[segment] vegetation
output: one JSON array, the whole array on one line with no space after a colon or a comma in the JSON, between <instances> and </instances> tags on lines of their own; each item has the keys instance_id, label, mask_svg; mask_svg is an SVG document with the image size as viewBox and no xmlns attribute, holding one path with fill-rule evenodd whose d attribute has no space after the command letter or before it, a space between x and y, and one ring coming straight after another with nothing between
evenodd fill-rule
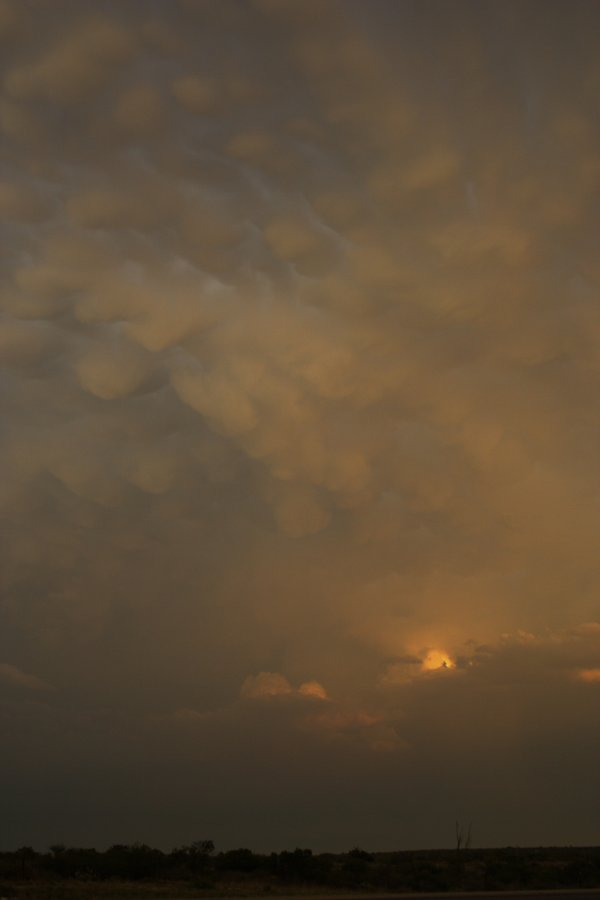
<instances>
[{"instance_id":1,"label":"vegetation","mask_svg":"<svg viewBox=\"0 0 600 900\"><path fill-rule=\"evenodd\" d=\"M148 898L272 894L358 892L411 892L464 891L600 887L600 847L471 849L462 836L454 850L408 851L371 853L356 847L345 854L314 854L308 848L263 855L241 848L215 853L213 841L203 840L166 852L142 844L115 845L102 852L93 849L54 845L46 852L36 852L31 846L0 854L0 898L54 898Z\"/></svg>"}]
</instances>

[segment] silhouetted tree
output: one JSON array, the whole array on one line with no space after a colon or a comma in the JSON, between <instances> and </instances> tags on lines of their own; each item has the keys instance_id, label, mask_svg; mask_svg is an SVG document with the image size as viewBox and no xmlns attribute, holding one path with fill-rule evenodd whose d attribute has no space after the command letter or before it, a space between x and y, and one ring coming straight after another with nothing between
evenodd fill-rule
<instances>
[{"instance_id":1,"label":"silhouetted tree","mask_svg":"<svg viewBox=\"0 0 600 900\"><path fill-rule=\"evenodd\" d=\"M215 846L213 840L198 840L175 850L171 853L172 858L184 863L191 871L196 872L205 870L208 866L211 857L214 852Z\"/></svg>"}]
</instances>

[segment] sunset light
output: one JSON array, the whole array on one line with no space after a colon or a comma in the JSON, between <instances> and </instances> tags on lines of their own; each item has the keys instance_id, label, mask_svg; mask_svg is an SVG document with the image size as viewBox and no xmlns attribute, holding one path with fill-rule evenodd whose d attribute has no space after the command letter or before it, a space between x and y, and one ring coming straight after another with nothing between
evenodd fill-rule
<instances>
[{"instance_id":1,"label":"sunset light","mask_svg":"<svg viewBox=\"0 0 600 900\"><path fill-rule=\"evenodd\" d=\"M422 661L422 668L426 671L433 671L443 669L447 669L447 670L455 668L455 664L449 655L443 651L439 650L429 650Z\"/></svg>"},{"instance_id":2,"label":"sunset light","mask_svg":"<svg viewBox=\"0 0 600 900\"><path fill-rule=\"evenodd\" d=\"M600 0L0 0L0 897L34 896L38 863L54 875L102 869L82 848L130 847L142 883L158 856L139 848L163 848L161 879L186 872L206 897L225 895L231 869L277 899L297 882L315 897L362 892L362 872L380 892L549 888L567 872L581 889L600 883L600 864L575 855L527 879L515 861L460 856L464 848L588 847L600 842ZM451 848L448 858L402 868L394 853ZM118 848L103 876L107 893L120 870ZM318 852L352 851L349 858L315 862ZM3 885L8 869L32 887ZM67 868L61 845L82 849Z\"/></svg>"}]
</instances>

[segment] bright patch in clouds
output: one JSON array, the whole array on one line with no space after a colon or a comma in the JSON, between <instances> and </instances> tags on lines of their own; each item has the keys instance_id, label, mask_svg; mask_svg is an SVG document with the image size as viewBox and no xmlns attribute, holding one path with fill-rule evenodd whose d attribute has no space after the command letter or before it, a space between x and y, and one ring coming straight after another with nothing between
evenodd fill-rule
<instances>
[{"instance_id":1,"label":"bright patch in clouds","mask_svg":"<svg viewBox=\"0 0 600 900\"><path fill-rule=\"evenodd\" d=\"M576 674L579 680L588 683L600 683L600 667L596 667L598 668L582 669L578 670Z\"/></svg>"},{"instance_id":2,"label":"bright patch in clouds","mask_svg":"<svg viewBox=\"0 0 600 900\"><path fill-rule=\"evenodd\" d=\"M317 681L302 682L296 689L282 674L271 672L261 672L256 675L248 676L243 683L240 691L242 698L259 699L277 697L306 698L315 700L327 700L328 696L324 687Z\"/></svg>"},{"instance_id":3,"label":"bright patch in clouds","mask_svg":"<svg viewBox=\"0 0 600 900\"><path fill-rule=\"evenodd\" d=\"M448 654L443 651L433 649L428 651L422 661L421 666L424 671L433 671L443 669L451 669L455 668L455 663Z\"/></svg>"}]
</instances>

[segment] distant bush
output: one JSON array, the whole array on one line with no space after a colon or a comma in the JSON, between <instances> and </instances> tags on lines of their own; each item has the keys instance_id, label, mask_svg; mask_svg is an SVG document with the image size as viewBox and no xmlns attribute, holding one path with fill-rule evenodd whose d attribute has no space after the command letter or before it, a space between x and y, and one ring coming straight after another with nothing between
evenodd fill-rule
<instances>
[{"instance_id":1,"label":"distant bush","mask_svg":"<svg viewBox=\"0 0 600 900\"><path fill-rule=\"evenodd\" d=\"M0 853L0 881L4 884L28 883L27 887L5 890L0 886L0 895L33 890L36 882L62 883L67 891L69 883L121 881L140 884L139 890L151 890L154 882L178 883L190 890L219 891L222 884L228 890L237 882L244 893L278 893L278 885L318 887L351 890L440 892L459 889L470 891L600 887L600 848L544 848L462 849L458 858L455 850L423 851L367 852L356 846L344 854L315 854L307 847L263 856L243 847L215 854L212 840L200 840L167 853L144 844L114 844L105 851L55 844L44 854L27 845L11 852Z\"/></svg>"}]
</instances>

